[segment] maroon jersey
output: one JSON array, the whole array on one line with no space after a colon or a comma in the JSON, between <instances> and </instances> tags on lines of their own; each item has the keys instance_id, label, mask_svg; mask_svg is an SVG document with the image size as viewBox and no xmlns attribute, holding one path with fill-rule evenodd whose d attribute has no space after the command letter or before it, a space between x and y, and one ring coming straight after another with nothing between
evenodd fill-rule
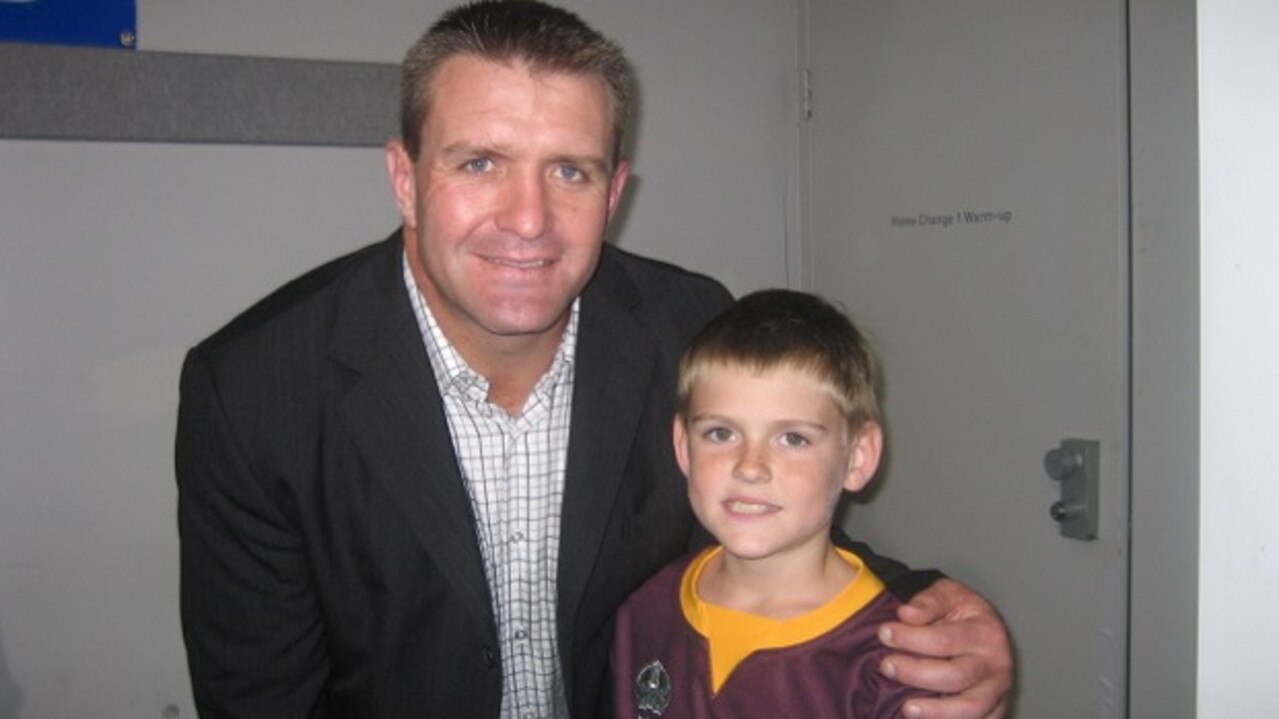
<instances>
[{"instance_id":1,"label":"maroon jersey","mask_svg":"<svg viewBox=\"0 0 1279 719\"><path fill-rule=\"evenodd\" d=\"M685 572L703 556L671 563L635 592L618 612L613 651L615 718L620 719L693 719L759 717L803 717L807 719L896 719L905 700L926 692L886 679L877 668L888 652L875 635L880 624L895 619L899 600L883 590L823 634L794 644L754 651L734 666L717 692L713 688L709 642L688 620L680 598Z\"/></svg>"}]
</instances>

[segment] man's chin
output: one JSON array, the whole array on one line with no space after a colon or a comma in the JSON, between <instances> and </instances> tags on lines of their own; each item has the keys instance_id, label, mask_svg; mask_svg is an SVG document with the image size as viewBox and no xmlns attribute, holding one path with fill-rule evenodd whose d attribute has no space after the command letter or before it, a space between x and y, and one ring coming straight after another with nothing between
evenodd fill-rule
<instances>
[{"instance_id":1,"label":"man's chin","mask_svg":"<svg viewBox=\"0 0 1279 719\"><path fill-rule=\"evenodd\" d=\"M522 337L531 338L550 335L560 336L567 323L568 311L565 310L557 313L551 311L534 313L528 312L493 314L486 320L485 329L493 335L515 339Z\"/></svg>"}]
</instances>

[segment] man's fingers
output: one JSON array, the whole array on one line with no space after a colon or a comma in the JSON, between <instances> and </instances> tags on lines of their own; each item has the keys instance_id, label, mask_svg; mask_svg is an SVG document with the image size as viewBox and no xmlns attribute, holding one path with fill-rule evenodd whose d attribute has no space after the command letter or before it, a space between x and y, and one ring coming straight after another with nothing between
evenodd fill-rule
<instances>
[{"instance_id":1,"label":"man's fingers","mask_svg":"<svg viewBox=\"0 0 1279 719\"><path fill-rule=\"evenodd\" d=\"M908 685L943 694L956 694L977 686L991 678L985 663L974 657L958 657L951 659L941 659L895 654L885 658L881 665L881 671L887 676ZM989 698L984 706L991 706ZM978 716L973 713L962 716Z\"/></svg>"},{"instance_id":2,"label":"man's fingers","mask_svg":"<svg viewBox=\"0 0 1279 719\"><path fill-rule=\"evenodd\" d=\"M911 699L903 706L902 715L908 719L972 719L979 716L983 719L1004 719L1007 715L1007 706L1005 701L1001 700L992 711L986 714L980 714L982 707L988 705L989 701L966 701L962 697L951 697L946 700L938 699Z\"/></svg>"},{"instance_id":3,"label":"man's fingers","mask_svg":"<svg viewBox=\"0 0 1279 719\"><path fill-rule=\"evenodd\" d=\"M937 632L938 626L918 627L900 623L889 623L881 627L880 638L890 647L910 652L889 655L881 664L881 670L892 679L943 695L933 699L912 699L904 709L904 716L922 719L1000 719L1006 715L1006 701L1012 682L1011 653L1006 644L1007 637L1000 622L979 618L948 623L944 631ZM986 652L969 653L974 641L980 642L984 636L995 644L985 644ZM991 654L988 649L998 646L1004 650Z\"/></svg>"},{"instance_id":4,"label":"man's fingers","mask_svg":"<svg viewBox=\"0 0 1279 719\"><path fill-rule=\"evenodd\" d=\"M943 620L959 620L979 616L996 616L993 607L982 597L963 585L947 578L942 578L898 608L899 619L909 624L918 625L929 624Z\"/></svg>"},{"instance_id":5,"label":"man's fingers","mask_svg":"<svg viewBox=\"0 0 1279 719\"><path fill-rule=\"evenodd\" d=\"M900 622L890 622L880 626L879 639L888 647L928 657L955 657L959 655L977 653L987 648L1004 646L1006 639L1002 624L992 618L991 620L977 619L949 622L943 624L913 625Z\"/></svg>"},{"instance_id":6,"label":"man's fingers","mask_svg":"<svg viewBox=\"0 0 1279 719\"><path fill-rule=\"evenodd\" d=\"M1006 628L991 605L969 588L945 578L935 583L897 611L899 621L886 623L880 627L879 636L885 646L898 651L881 662L881 671L897 681L941 695L933 698L918 698L908 701L903 710L905 717L919 719L1000 719L1006 715L1007 694L1013 681L1011 647Z\"/></svg>"},{"instance_id":7,"label":"man's fingers","mask_svg":"<svg viewBox=\"0 0 1279 719\"><path fill-rule=\"evenodd\" d=\"M907 623L918 626L927 625L942 619L946 616L946 609L938 600L937 595L924 593L916 596L910 603L902 604L898 609L897 613L900 620Z\"/></svg>"},{"instance_id":8,"label":"man's fingers","mask_svg":"<svg viewBox=\"0 0 1279 719\"><path fill-rule=\"evenodd\" d=\"M1006 694L1005 697L1000 700L994 710L993 710L983 719L1005 719L1008 715L1008 700Z\"/></svg>"}]
</instances>

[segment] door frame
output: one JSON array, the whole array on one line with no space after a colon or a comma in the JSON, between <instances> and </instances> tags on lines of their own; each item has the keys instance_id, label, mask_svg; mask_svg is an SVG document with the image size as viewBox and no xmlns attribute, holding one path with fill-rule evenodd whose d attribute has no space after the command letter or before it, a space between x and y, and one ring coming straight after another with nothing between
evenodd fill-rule
<instances>
[{"instance_id":1,"label":"door frame","mask_svg":"<svg viewBox=\"0 0 1279 719\"><path fill-rule=\"evenodd\" d=\"M1199 550L1199 334L1199 169L1196 5L1194 0L1128 0L1129 26L1130 177L1132 390L1129 621L1129 719L1194 717L1197 697Z\"/></svg>"}]
</instances>

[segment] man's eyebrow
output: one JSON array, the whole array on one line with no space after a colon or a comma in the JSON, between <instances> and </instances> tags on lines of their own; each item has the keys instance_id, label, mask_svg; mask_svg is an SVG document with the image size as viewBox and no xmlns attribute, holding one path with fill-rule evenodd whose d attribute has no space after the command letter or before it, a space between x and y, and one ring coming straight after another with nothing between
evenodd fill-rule
<instances>
[{"instance_id":1,"label":"man's eyebrow","mask_svg":"<svg viewBox=\"0 0 1279 719\"><path fill-rule=\"evenodd\" d=\"M553 162L557 164L569 164L585 168L594 172L602 174L608 172L610 168L610 164L604 157L595 155L583 155L565 154L553 158Z\"/></svg>"},{"instance_id":2,"label":"man's eyebrow","mask_svg":"<svg viewBox=\"0 0 1279 719\"><path fill-rule=\"evenodd\" d=\"M479 156L483 155L504 156L509 154L501 145L484 145L468 142L459 142L444 147L441 152L441 157L448 159Z\"/></svg>"}]
</instances>

